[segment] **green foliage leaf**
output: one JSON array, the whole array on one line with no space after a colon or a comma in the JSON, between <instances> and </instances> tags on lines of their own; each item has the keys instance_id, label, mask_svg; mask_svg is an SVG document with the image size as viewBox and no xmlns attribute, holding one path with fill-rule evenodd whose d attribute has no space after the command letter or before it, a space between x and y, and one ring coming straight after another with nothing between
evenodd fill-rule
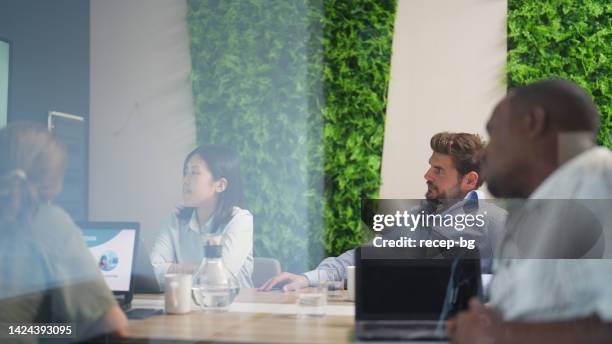
<instances>
[{"instance_id":1,"label":"green foliage leaf","mask_svg":"<svg viewBox=\"0 0 612 344\"><path fill-rule=\"evenodd\" d=\"M324 245L328 254L337 255L348 249L356 247L366 239L366 235L362 230L360 219L361 198L376 198L380 185L380 171L390 65L393 27L396 10L396 1L364 0L357 1L325 0L324 5L323 45L325 62L323 77L326 102L323 111L324 127L325 217Z\"/></svg>"},{"instance_id":2,"label":"green foliage leaf","mask_svg":"<svg viewBox=\"0 0 612 344\"><path fill-rule=\"evenodd\" d=\"M612 149L612 94L610 88L612 81L612 44L612 2L605 0L585 0L581 1L563 0L508 0L508 48L507 71L508 86L513 87L530 83L542 79L556 77L573 80L590 93L598 107L601 118L601 126L598 138L598 143Z\"/></svg>"}]
</instances>

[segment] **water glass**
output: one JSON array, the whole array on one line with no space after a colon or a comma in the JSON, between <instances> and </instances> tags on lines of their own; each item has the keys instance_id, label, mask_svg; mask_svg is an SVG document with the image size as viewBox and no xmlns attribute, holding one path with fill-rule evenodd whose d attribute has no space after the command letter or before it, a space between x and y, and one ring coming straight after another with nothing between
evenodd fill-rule
<instances>
[{"instance_id":1,"label":"water glass","mask_svg":"<svg viewBox=\"0 0 612 344\"><path fill-rule=\"evenodd\" d=\"M339 269L331 267L333 268L322 268L317 270L318 276L318 281L327 292L327 296L332 299L342 297L342 291L344 288L344 275Z\"/></svg>"},{"instance_id":2,"label":"water glass","mask_svg":"<svg viewBox=\"0 0 612 344\"><path fill-rule=\"evenodd\" d=\"M308 284L299 285L297 291L298 298L297 301L297 309L298 317L320 317L325 315L327 303L327 288L326 284L316 283Z\"/></svg>"},{"instance_id":3,"label":"water glass","mask_svg":"<svg viewBox=\"0 0 612 344\"><path fill-rule=\"evenodd\" d=\"M298 317L321 317L326 314L327 298L326 289L321 285L317 285L315 286L298 288L297 311Z\"/></svg>"}]
</instances>

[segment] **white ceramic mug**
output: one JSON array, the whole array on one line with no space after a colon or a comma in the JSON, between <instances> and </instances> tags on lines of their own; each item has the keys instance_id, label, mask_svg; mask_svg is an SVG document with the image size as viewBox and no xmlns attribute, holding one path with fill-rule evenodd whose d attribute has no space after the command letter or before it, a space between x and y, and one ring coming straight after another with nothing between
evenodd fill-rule
<instances>
[{"instance_id":1,"label":"white ceramic mug","mask_svg":"<svg viewBox=\"0 0 612 344\"><path fill-rule=\"evenodd\" d=\"M348 298L351 302L355 300L355 266L347 266L347 282Z\"/></svg>"},{"instance_id":2,"label":"white ceramic mug","mask_svg":"<svg viewBox=\"0 0 612 344\"><path fill-rule=\"evenodd\" d=\"M165 312L169 314L183 314L191 312L191 299L192 279L192 275L188 274L167 274L165 277Z\"/></svg>"}]
</instances>

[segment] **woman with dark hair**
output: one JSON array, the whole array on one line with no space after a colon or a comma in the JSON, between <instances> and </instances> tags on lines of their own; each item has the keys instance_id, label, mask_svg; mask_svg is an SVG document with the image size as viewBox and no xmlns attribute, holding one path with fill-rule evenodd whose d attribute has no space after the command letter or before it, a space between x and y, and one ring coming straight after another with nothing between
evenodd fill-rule
<instances>
[{"instance_id":1,"label":"woman with dark hair","mask_svg":"<svg viewBox=\"0 0 612 344\"><path fill-rule=\"evenodd\" d=\"M9 324L46 323L73 324L71 336L78 341L109 332L124 334L128 321L104 281L95 260L86 246L80 231L68 214L51 202L62 188L66 157L63 146L54 139L44 127L35 124L18 123L11 124L0 130L0 310L0 325L3 329L0 340L7 334Z\"/></svg>"},{"instance_id":2,"label":"woman with dark hair","mask_svg":"<svg viewBox=\"0 0 612 344\"><path fill-rule=\"evenodd\" d=\"M186 156L183 168L183 206L173 213L163 227L153 247L150 258L160 285L163 286L165 273L194 273L204 258L203 242L206 236L216 233L222 237L222 261L228 274L240 287L252 288L253 257L252 253L253 239L253 218L248 210L242 209L243 193L239 161L236 155L228 148L216 145L201 145Z\"/></svg>"}]
</instances>

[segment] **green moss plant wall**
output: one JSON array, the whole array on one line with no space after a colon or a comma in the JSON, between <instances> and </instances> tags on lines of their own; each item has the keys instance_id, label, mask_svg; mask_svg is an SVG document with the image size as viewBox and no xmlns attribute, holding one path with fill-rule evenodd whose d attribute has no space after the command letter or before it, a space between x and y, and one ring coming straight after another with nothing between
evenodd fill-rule
<instances>
[{"instance_id":1,"label":"green moss plant wall","mask_svg":"<svg viewBox=\"0 0 612 344\"><path fill-rule=\"evenodd\" d=\"M361 198L376 198L379 192L382 149L387 98L394 19L396 12L396 1L372 0L349 1L343 0L325 0L324 5L323 32L324 62L324 93L326 101L323 113L325 125L324 129L325 213L324 245L327 253L337 255L363 242L367 234L361 230L360 211Z\"/></svg>"},{"instance_id":2,"label":"green moss plant wall","mask_svg":"<svg viewBox=\"0 0 612 344\"><path fill-rule=\"evenodd\" d=\"M597 104L601 116L601 128L598 138L600 144L612 148L612 117L612 2L605 0L508 0L508 54L507 75L510 88L545 78L558 77L573 80L587 90Z\"/></svg>"}]
</instances>

